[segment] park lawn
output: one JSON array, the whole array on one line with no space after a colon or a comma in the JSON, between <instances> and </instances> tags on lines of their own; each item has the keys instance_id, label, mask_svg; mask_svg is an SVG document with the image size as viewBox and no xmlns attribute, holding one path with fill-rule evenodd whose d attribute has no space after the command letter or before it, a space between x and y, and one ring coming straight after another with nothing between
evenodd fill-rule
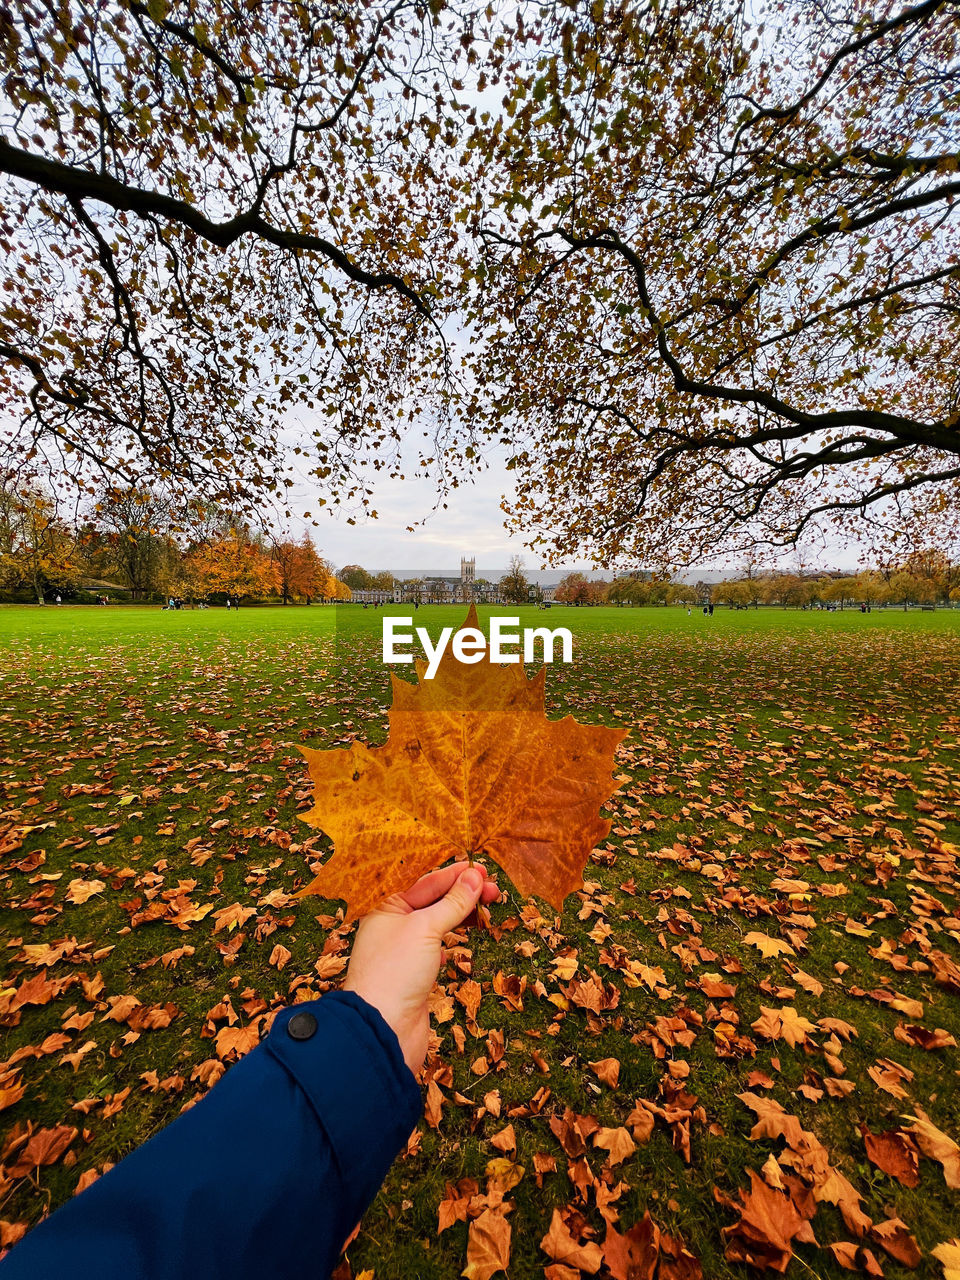
<instances>
[{"instance_id":1,"label":"park lawn","mask_svg":"<svg viewBox=\"0 0 960 1280\"><path fill-rule=\"evenodd\" d=\"M646 1213L699 1257L709 1279L747 1273L726 1255L738 1197L773 1154L790 1176L782 1138L748 1137L757 1119L737 1095L773 1098L820 1142L874 1224L902 1218L925 1257L912 1271L865 1238L887 1276L940 1276L929 1250L960 1231L957 1197L937 1160L922 1156L913 1188L869 1161L863 1134L902 1130L921 1107L942 1132L960 1137L960 903L960 613L719 611L520 608L521 624L572 628L576 662L548 670L548 714L629 728L617 760L623 786L608 808L614 827L586 867L586 883L557 920L545 902L523 903L507 881L490 931L467 934L442 973L428 1077L441 1089L442 1110L421 1125L347 1253L354 1274L372 1268L377 1277L456 1277L465 1265L468 1225L460 1220L438 1235L438 1207L451 1183L472 1177L484 1193L488 1161L507 1153L525 1170L513 1190L511 1280L540 1277L551 1260L540 1246L555 1208L576 1205L581 1240L605 1239L597 1192L622 1232ZM1 1164L14 1169L31 1127L79 1130L55 1163L2 1182L6 1242L199 1098L287 1002L314 998L339 980L351 930L338 927L337 903L288 899L330 844L298 819L311 793L298 742L323 747L384 742L390 682L379 658L382 611L351 606L166 612L132 608L0 608L0 866L4 946ZM796 1243L790 1274L843 1275L827 1245L857 1240L838 1207L821 1202L811 1223L819 1245ZM564 1109L635 1133L637 1149L612 1169L591 1139L581 1157ZM463 610L422 607L415 625L451 626ZM473 979L483 988L475 1025L456 996ZM780 944L766 957L749 934ZM618 1083L600 1066L606 1058L619 1062Z\"/></svg>"}]
</instances>

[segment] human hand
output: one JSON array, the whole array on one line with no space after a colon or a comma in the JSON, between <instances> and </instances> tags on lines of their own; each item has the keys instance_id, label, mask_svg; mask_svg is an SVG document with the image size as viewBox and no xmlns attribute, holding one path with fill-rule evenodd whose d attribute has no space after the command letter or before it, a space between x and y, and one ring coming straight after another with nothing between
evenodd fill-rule
<instances>
[{"instance_id":1,"label":"human hand","mask_svg":"<svg viewBox=\"0 0 960 1280\"><path fill-rule=\"evenodd\" d=\"M442 937L462 923L478 904L492 902L500 895L498 886L481 866L457 862L424 875L407 893L392 895L360 921L342 989L356 993L378 1010L397 1035L406 1064L416 1075L425 1060L429 1031L427 1000L443 960Z\"/></svg>"}]
</instances>

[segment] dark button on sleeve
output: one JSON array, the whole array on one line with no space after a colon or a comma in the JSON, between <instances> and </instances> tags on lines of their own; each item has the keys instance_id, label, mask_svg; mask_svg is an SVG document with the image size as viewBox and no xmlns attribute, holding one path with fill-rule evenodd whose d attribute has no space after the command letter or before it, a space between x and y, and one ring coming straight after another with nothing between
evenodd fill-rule
<instances>
[{"instance_id":1,"label":"dark button on sleeve","mask_svg":"<svg viewBox=\"0 0 960 1280\"><path fill-rule=\"evenodd\" d=\"M306 1095L329 1139L345 1185L358 1191L358 1216L374 1196L396 1154L403 1149L423 1110L419 1086L404 1060L397 1037L378 1011L353 992L333 991L316 1000L279 1011L263 1047L286 1067Z\"/></svg>"},{"instance_id":2,"label":"dark button on sleeve","mask_svg":"<svg viewBox=\"0 0 960 1280\"><path fill-rule=\"evenodd\" d=\"M293 1040L302 1041L310 1039L317 1031L317 1020L312 1013L304 1011L296 1013L292 1016L287 1024L287 1033Z\"/></svg>"}]
</instances>

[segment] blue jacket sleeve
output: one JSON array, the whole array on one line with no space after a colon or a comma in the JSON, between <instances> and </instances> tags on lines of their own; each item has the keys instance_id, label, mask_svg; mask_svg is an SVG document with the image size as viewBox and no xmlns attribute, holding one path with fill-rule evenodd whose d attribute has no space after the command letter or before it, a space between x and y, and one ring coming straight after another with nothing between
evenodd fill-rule
<instances>
[{"instance_id":1,"label":"blue jacket sleeve","mask_svg":"<svg viewBox=\"0 0 960 1280\"><path fill-rule=\"evenodd\" d=\"M327 1280L345 1240L359 1221L421 1114L421 1092L402 1056L397 1038L377 1011L353 993L335 992L279 1012L267 1038L226 1073L209 1094L27 1234L0 1263L0 1280L35 1280L66 1275L76 1280L258 1280Z\"/></svg>"}]
</instances>

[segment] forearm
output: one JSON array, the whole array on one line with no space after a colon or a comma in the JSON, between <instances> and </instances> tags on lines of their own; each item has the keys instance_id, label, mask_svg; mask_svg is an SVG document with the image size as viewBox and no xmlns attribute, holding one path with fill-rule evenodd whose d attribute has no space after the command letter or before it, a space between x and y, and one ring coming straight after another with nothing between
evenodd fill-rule
<instances>
[{"instance_id":1,"label":"forearm","mask_svg":"<svg viewBox=\"0 0 960 1280\"><path fill-rule=\"evenodd\" d=\"M420 1115L420 1093L393 1034L374 1009L351 993L333 993L321 999L280 1012L266 1041L235 1065L206 1097L26 1236L0 1265L0 1280L35 1280L38 1276L65 1274L76 1280L183 1280L201 1275L211 1280L328 1276L345 1239L365 1211Z\"/></svg>"}]
</instances>

